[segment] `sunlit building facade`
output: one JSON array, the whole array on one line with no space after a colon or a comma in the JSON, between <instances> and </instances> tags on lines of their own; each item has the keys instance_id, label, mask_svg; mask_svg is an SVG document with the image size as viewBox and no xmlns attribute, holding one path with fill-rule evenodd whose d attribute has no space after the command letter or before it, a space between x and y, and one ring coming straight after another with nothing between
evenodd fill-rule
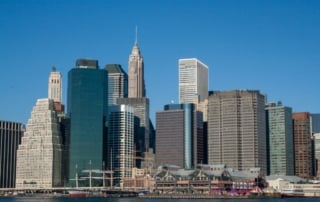
<instances>
[{"instance_id":1,"label":"sunlit building facade","mask_svg":"<svg viewBox=\"0 0 320 202\"><path fill-rule=\"evenodd\" d=\"M179 103L193 103L195 98L198 98L200 102L204 101L208 96L208 66L203 63L199 60L195 58L188 58L186 59L179 59Z\"/></svg>"},{"instance_id":2,"label":"sunlit building facade","mask_svg":"<svg viewBox=\"0 0 320 202\"><path fill-rule=\"evenodd\" d=\"M29 189L38 188L44 189L62 186L61 176L62 148L59 124L57 114L54 108L54 101L51 99L46 98L42 99L38 99L36 104L33 108L31 115L26 126L26 130L23 136L17 152L16 188L21 189Z\"/></svg>"},{"instance_id":3,"label":"sunlit building facade","mask_svg":"<svg viewBox=\"0 0 320 202\"><path fill-rule=\"evenodd\" d=\"M228 167L235 168L241 170L246 170L250 168L257 167L261 169L261 175L267 175L267 161L266 148L267 144L266 133L266 123L265 100L265 96L258 91L254 90L234 90L232 91L228 91L214 92L208 99L208 164L224 164Z\"/></svg>"},{"instance_id":4,"label":"sunlit building facade","mask_svg":"<svg viewBox=\"0 0 320 202\"><path fill-rule=\"evenodd\" d=\"M132 177L132 169L134 166L134 108L130 106L126 105L120 105L116 106L109 107L108 126L108 149L110 156L108 159L108 167L114 171L114 180L113 184L117 186L121 186L124 178Z\"/></svg>"}]
</instances>

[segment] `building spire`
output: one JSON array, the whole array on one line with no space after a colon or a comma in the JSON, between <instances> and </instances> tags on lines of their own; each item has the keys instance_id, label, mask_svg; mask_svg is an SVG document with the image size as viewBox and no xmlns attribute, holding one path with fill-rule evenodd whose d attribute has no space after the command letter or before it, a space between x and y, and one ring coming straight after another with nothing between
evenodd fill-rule
<instances>
[{"instance_id":1,"label":"building spire","mask_svg":"<svg viewBox=\"0 0 320 202\"><path fill-rule=\"evenodd\" d=\"M137 38L137 33L138 35L137 31L138 33L138 28L136 24L135 37L135 45L139 44L138 43Z\"/></svg>"}]
</instances>

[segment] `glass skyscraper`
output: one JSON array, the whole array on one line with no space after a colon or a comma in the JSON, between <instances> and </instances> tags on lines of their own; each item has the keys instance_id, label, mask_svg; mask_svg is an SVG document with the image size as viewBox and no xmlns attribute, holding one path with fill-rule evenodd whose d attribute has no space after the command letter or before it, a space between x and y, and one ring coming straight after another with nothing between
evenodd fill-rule
<instances>
[{"instance_id":1,"label":"glass skyscraper","mask_svg":"<svg viewBox=\"0 0 320 202\"><path fill-rule=\"evenodd\" d=\"M282 106L281 102L277 104L273 103L269 103L266 109L267 119L267 123L268 157L268 175L294 175L294 143L293 132L292 113L292 109L289 107Z\"/></svg>"},{"instance_id":2,"label":"glass skyscraper","mask_svg":"<svg viewBox=\"0 0 320 202\"><path fill-rule=\"evenodd\" d=\"M76 62L76 67L70 70L68 74L67 116L70 118L70 137L67 143L69 146L69 177L68 186L75 186L75 180L87 177L82 171L92 169L99 170L103 169L103 164L105 163L107 154L107 147L106 142L107 138L106 123L107 119L108 97L108 78L107 71L99 68L97 60L78 59ZM88 186L89 182L84 180L79 180L79 186ZM95 186L94 182L91 186Z\"/></svg>"}]
</instances>

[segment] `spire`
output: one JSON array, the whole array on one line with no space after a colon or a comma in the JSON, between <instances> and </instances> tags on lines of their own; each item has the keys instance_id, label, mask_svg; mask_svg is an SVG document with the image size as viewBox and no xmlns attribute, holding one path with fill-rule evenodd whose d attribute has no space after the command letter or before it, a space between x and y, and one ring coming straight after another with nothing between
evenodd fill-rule
<instances>
[{"instance_id":1,"label":"spire","mask_svg":"<svg viewBox=\"0 0 320 202\"><path fill-rule=\"evenodd\" d=\"M138 28L136 24L135 37L135 45L137 45L138 44L137 37Z\"/></svg>"}]
</instances>

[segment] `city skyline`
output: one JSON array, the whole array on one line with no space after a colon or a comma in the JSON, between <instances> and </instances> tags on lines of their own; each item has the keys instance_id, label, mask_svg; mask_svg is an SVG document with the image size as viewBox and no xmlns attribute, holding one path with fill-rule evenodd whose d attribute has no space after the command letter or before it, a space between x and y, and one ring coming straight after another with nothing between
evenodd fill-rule
<instances>
[{"instance_id":1,"label":"city skyline","mask_svg":"<svg viewBox=\"0 0 320 202\"><path fill-rule=\"evenodd\" d=\"M282 1L278 2L262 1L232 1L227 3L220 1L204 1L200 4L195 1L184 2L174 1L147 2L143 5L128 1L124 4L116 1L92 2L83 0L63 2L41 1L0 1L0 23L3 31L0 40L0 64L3 68L0 89L2 93L0 119L20 122L26 124L35 101L47 96L47 80L52 66L62 73L63 85L62 103L66 105L67 79L67 72L73 68L75 59L80 58L98 59L101 69L107 64L120 64L128 74L128 58L135 40L135 29L138 25L138 42L143 55L147 96L150 100L150 116L154 123L155 112L163 110L163 106L173 101L178 104L178 59L183 58L197 58L209 66L209 90L256 89L267 95L268 101L281 101L285 105L293 108L293 112L302 112L319 113L317 76L320 72L319 65L320 41L319 37L320 1Z\"/></svg>"}]
</instances>

